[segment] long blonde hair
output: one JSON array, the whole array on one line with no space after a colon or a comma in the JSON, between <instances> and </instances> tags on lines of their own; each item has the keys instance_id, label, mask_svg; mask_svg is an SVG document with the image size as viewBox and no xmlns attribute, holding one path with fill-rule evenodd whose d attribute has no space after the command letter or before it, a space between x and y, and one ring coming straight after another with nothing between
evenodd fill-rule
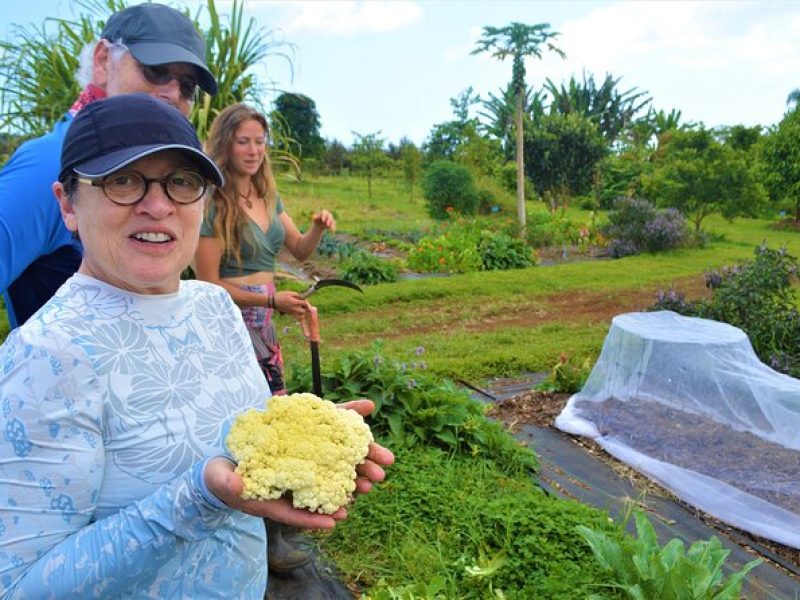
<instances>
[{"instance_id":1,"label":"long blonde hair","mask_svg":"<svg viewBox=\"0 0 800 600\"><path fill-rule=\"evenodd\" d=\"M216 210L213 226L214 236L220 238L223 244L223 256L233 256L241 266L242 259L241 254L242 238L246 238L249 243L253 244L248 226L248 217L237 201L237 193L234 174L230 164L231 151L237 130L241 124L249 120L256 120L264 129L266 138L269 139L269 128L266 118L262 113L243 103L237 103L227 107L216 117L212 125L205 146L206 152L217 164L225 176L225 185L215 190L212 200L206 208L207 214L212 202ZM277 192L267 146L260 169L251 177L251 182L259 197L264 199L268 218L272 219L277 197Z\"/></svg>"}]
</instances>

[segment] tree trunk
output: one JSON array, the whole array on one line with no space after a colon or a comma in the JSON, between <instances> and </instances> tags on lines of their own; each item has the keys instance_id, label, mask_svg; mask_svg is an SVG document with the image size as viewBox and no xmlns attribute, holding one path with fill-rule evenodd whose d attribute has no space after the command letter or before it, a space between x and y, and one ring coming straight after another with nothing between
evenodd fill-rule
<instances>
[{"instance_id":1,"label":"tree trunk","mask_svg":"<svg viewBox=\"0 0 800 600\"><path fill-rule=\"evenodd\" d=\"M517 177L517 208L519 224L520 224L521 237L525 237L526 214L525 205L525 192L524 187L525 183L524 164L523 120L522 93L518 90L516 94L516 108L515 112L516 130L516 155Z\"/></svg>"}]
</instances>

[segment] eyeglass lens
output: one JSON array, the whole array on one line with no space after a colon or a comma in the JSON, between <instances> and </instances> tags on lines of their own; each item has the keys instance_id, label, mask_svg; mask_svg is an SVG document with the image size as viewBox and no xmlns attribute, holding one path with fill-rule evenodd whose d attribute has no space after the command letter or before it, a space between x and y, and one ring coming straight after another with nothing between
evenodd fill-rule
<instances>
[{"instance_id":1,"label":"eyeglass lens","mask_svg":"<svg viewBox=\"0 0 800 600\"><path fill-rule=\"evenodd\" d=\"M204 177L194 171L180 170L167 175L163 178L147 178L135 171L128 171L112 174L99 182L108 198L119 204L133 204L141 200L146 195L151 183L159 183L169 199L177 203L184 204L192 203L200 199L206 190L207 183Z\"/></svg>"},{"instance_id":2,"label":"eyeglass lens","mask_svg":"<svg viewBox=\"0 0 800 600\"><path fill-rule=\"evenodd\" d=\"M196 79L189 75L177 75L173 74L169 67L164 65L151 66L140 64L144 76L152 85L166 85L174 79L178 81L181 95L184 100L190 101L194 99L198 83Z\"/></svg>"}]
</instances>

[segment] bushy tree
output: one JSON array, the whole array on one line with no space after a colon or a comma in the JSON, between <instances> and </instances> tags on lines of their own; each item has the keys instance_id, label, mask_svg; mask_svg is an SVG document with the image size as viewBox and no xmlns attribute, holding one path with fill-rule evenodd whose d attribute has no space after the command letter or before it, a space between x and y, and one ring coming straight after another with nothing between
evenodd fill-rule
<instances>
[{"instance_id":1,"label":"bushy tree","mask_svg":"<svg viewBox=\"0 0 800 600\"><path fill-rule=\"evenodd\" d=\"M428 209L430 216L436 219L446 219L450 210L461 214L470 215L475 214L478 204L478 192L473 178L469 170L463 165L448 161L437 161L428 166L424 174L422 182L423 193L428 203Z\"/></svg>"},{"instance_id":2,"label":"bushy tree","mask_svg":"<svg viewBox=\"0 0 800 600\"><path fill-rule=\"evenodd\" d=\"M298 156L302 158L320 158L325 150L324 141L320 134L320 119L314 100L302 94L294 93L282 93L275 99L272 123L283 130L284 138L289 139L296 143L299 148Z\"/></svg>"},{"instance_id":3,"label":"bushy tree","mask_svg":"<svg viewBox=\"0 0 800 600\"><path fill-rule=\"evenodd\" d=\"M764 139L763 152L763 167L767 175L766 183L771 199L775 202L789 202L794 206L795 220L800 222L800 110L795 109L785 115L775 130L771 131Z\"/></svg>"},{"instance_id":4,"label":"bushy tree","mask_svg":"<svg viewBox=\"0 0 800 600\"><path fill-rule=\"evenodd\" d=\"M696 231L700 231L703 219L713 213L718 213L729 219L739 216L758 216L763 209L766 199L766 194L762 184L758 181L753 164L746 152L735 149L718 141L710 130L701 127L691 131L673 131L669 140L654 157L652 172L642 176L642 189L645 196L653 199L657 205L676 208L692 221Z\"/></svg>"},{"instance_id":5,"label":"bushy tree","mask_svg":"<svg viewBox=\"0 0 800 600\"><path fill-rule=\"evenodd\" d=\"M595 125L579 114L559 115L548 115L541 120L541 126L526 133L525 154L526 174L534 183L538 194L550 196L557 202L564 201L570 197L587 193L591 188L597 164L606 155L607 149L605 141Z\"/></svg>"}]
</instances>

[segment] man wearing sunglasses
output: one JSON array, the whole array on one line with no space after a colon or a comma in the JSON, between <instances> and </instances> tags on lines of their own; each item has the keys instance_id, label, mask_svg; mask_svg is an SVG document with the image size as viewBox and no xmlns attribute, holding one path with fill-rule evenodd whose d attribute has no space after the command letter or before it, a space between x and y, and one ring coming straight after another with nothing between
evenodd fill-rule
<instances>
[{"instance_id":1,"label":"man wearing sunglasses","mask_svg":"<svg viewBox=\"0 0 800 600\"><path fill-rule=\"evenodd\" d=\"M145 93L169 103L188 116L199 90L215 94L218 86L205 61L205 43L190 19L175 9L160 4L146 3L127 8L111 16L91 54L91 64L82 69L86 86L70 110L48 134L25 143L14 153L0 173L0 283L11 328L21 325L49 299L67 278L77 270L81 259L81 244L64 226L51 186L58 177L61 148L65 134L74 116L86 105L104 97L138 92Z\"/></svg>"}]
</instances>

